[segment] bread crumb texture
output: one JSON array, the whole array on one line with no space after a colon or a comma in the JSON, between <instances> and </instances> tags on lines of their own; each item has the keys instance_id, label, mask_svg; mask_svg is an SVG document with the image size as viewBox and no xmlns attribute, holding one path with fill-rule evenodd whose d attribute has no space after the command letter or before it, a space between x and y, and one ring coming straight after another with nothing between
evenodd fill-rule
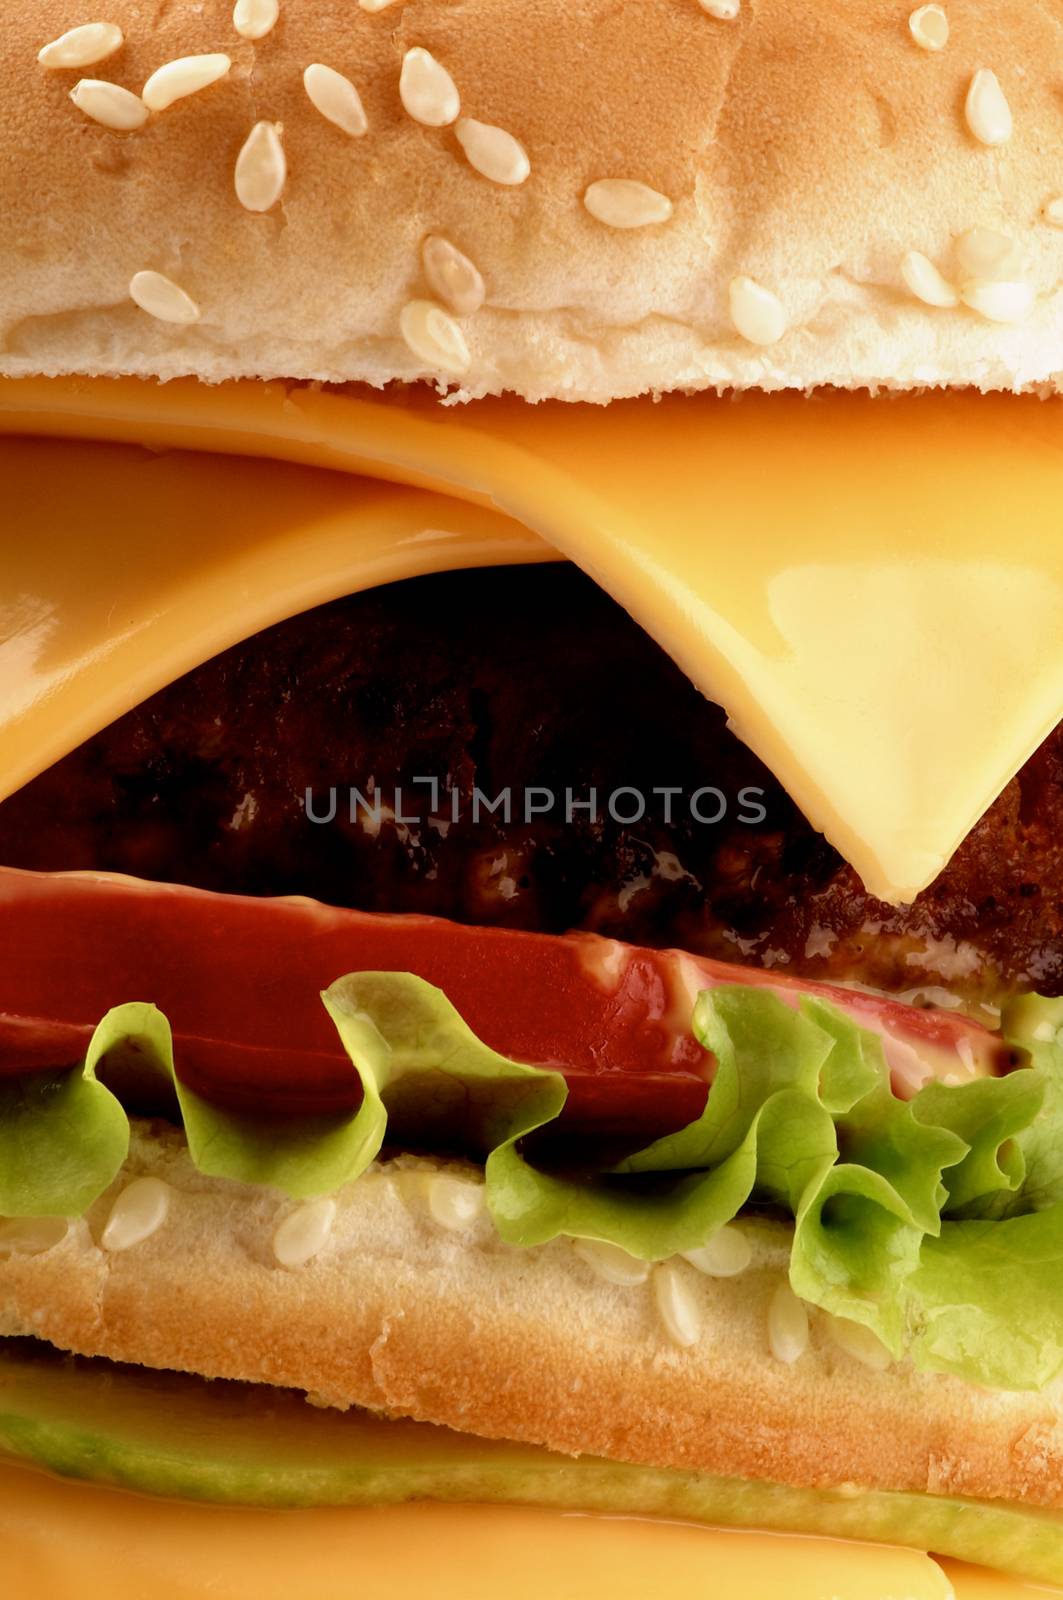
<instances>
[{"instance_id":1,"label":"bread crumb texture","mask_svg":"<svg viewBox=\"0 0 1063 1600\"><path fill-rule=\"evenodd\" d=\"M843 1484L1017 1500L1063 1508L1062 1386L1041 1395L989 1392L951 1377L914 1372L907 1364L868 1365L839 1344L826 1317L812 1311L808 1345L792 1363L772 1353L770 1313L784 1279L788 1240L777 1225L748 1219L739 1224L750 1245L749 1264L734 1276L714 1277L676 1260L691 1344L676 1344L663 1317L653 1275L638 1283L610 1283L568 1240L525 1251L501 1243L481 1205L454 1205L454 1184L478 1184L476 1170L405 1157L372 1168L302 1226L286 1226L296 1207L277 1192L206 1178L193 1167L181 1136L160 1126L134 1123L130 1159L116 1183L57 1244L36 1254L10 1252L0 1259L0 1335L35 1335L67 1350L150 1366L300 1388L321 1402L441 1423L464 1431L627 1461L822 1487ZM118 1196L147 1177L171 1189L162 1219L127 1248L107 1249L104 1235Z\"/></svg>"},{"instance_id":2,"label":"bread crumb texture","mask_svg":"<svg viewBox=\"0 0 1063 1600\"><path fill-rule=\"evenodd\" d=\"M259 38L235 31L230 0L113 1L106 14L124 42L93 66L41 65L37 54L72 26L68 5L41 0L0 17L0 374L122 374L369 382L428 379L464 398L495 393L595 401L672 389L969 386L1053 392L1063 369L1063 231L1058 224L1063 133L1063 7L1058 0L951 0L945 47L919 48L904 0L759 0L723 21L694 1L412 0L374 12L341 0L283 0L276 23ZM403 308L439 294L424 276L426 238L446 239L484 280L484 303L460 317L460 339L403 338ZM125 129L95 119L114 97L72 92L87 73L135 94L168 62L225 55L232 65L218 78L189 65L165 77L182 95ZM129 295L137 273L157 273L180 292L167 302L199 316L155 316ZM344 115L329 121L303 83L309 66L326 66L346 80ZM901 266L914 253L938 270L954 304L927 304ZM1011 245L972 273L956 242L977 227Z\"/></svg>"}]
</instances>

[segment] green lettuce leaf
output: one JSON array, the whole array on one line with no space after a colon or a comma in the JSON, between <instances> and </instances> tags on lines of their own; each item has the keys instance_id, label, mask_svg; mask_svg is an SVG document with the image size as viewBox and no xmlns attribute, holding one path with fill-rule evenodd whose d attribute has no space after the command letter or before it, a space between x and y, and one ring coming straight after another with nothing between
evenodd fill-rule
<instances>
[{"instance_id":1,"label":"green lettuce leaf","mask_svg":"<svg viewBox=\"0 0 1063 1600\"><path fill-rule=\"evenodd\" d=\"M834 1120L841 1159L817 1180L808 1184L792 1206L796 1218L790 1277L796 1294L833 1314L871 1327L895 1356L903 1351L907 1331L902 1292L904 1282L917 1265L923 1238L940 1230L940 1209L947 1192L943 1179L946 1170L964 1160L968 1145L949 1129L920 1122L913 1104L892 1095L881 1039L857 1027L830 1006L820 1020L850 1052L859 1048L866 1065L873 1071L873 1085Z\"/></svg>"},{"instance_id":2,"label":"green lettuce leaf","mask_svg":"<svg viewBox=\"0 0 1063 1600\"><path fill-rule=\"evenodd\" d=\"M833 1049L833 1038L816 1024L811 1001L794 1013L768 990L722 987L700 995L693 1024L699 1041L716 1056L716 1073L702 1115L683 1130L658 1140L606 1173L567 1177L531 1168L513 1143L492 1155L487 1164L487 1203L504 1240L528 1247L562 1235L613 1242L644 1260L657 1260L702 1246L756 1194L775 1197L796 1188L837 1157L831 1114L816 1097L820 1076Z\"/></svg>"},{"instance_id":3,"label":"green lettuce leaf","mask_svg":"<svg viewBox=\"0 0 1063 1600\"><path fill-rule=\"evenodd\" d=\"M82 1213L115 1178L128 1153L129 1131L127 1116L116 1096L97 1079L97 1070L109 1046L106 1018L95 1031L82 1066L67 1071L29 1074L0 1082L0 1215L8 1217L41 1216L73 1216Z\"/></svg>"},{"instance_id":4,"label":"green lettuce leaf","mask_svg":"<svg viewBox=\"0 0 1063 1600\"><path fill-rule=\"evenodd\" d=\"M361 1174L380 1146L369 1090L357 1113L349 1116L309 1117L283 1120L227 1110L211 1104L179 1081L175 1072L171 1030L166 1018L151 1004L131 1003L113 1009L102 1021L94 1037L101 1057L126 1075L136 1067L143 1076L157 1079L174 1089L194 1165L207 1175L275 1187L294 1198L308 1198L332 1191Z\"/></svg>"},{"instance_id":5,"label":"green lettuce leaf","mask_svg":"<svg viewBox=\"0 0 1063 1600\"><path fill-rule=\"evenodd\" d=\"M515 1149L488 1164L488 1205L505 1240L527 1246L563 1235L610 1241L642 1259L658 1260L702 1246L750 1201L780 1205L796 1218L790 1278L797 1294L831 1312L870 1325L896 1355L904 1348L907 1330L901 1287L918 1265L923 1237L939 1231L944 1169L962 1161L969 1148L959 1134L918 1120L912 1105L892 1096L881 1041L825 1002L805 998L795 1011L764 987L725 986L701 994L695 1008L693 1031L717 1063L703 1115L679 1133L656 1141L614 1170L594 1177L565 1178L530 1168Z\"/></svg>"},{"instance_id":6,"label":"green lettuce leaf","mask_svg":"<svg viewBox=\"0 0 1063 1600\"><path fill-rule=\"evenodd\" d=\"M558 1072L513 1062L481 1043L440 989L409 973L370 972L346 975L321 996L362 1082L365 1098L355 1120L364 1122L366 1135L364 1167L380 1150L388 1120L417 1127L418 1137L429 1147L441 1136L446 1139L459 1130L463 1143L488 1159L559 1115L568 1093L564 1077Z\"/></svg>"},{"instance_id":7,"label":"green lettuce leaf","mask_svg":"<svg viewBox=\"0 0 1063 1600\"><path fill-rule=\"evenodd\" d=\"M565 1100L565 1078L508 1061L481 1044L438 988L406 973L353 973L321 995L362 1087L362 1102L351 1114L322 1117L262 1117L217 1106L185 1086L175 1073L170 1025L153 1004L117 1005L100 1023L81 1073L64 1076L64 1095L77 1091L77 1103L42 1117L35 1103L21 1119L0 1117L0 1139L21 1139L28 1124L38 1138L26 1144L24 1199L34 1213L83 1211L115 1177L128 1145L128 1121L118 1101L93 1076L99 1061L126 1077L156 1078L174 1091L194 1166L209 1176L280 1189L296 1201L333 1193L362 1174L383 1145L389 1111L415 1100L417 1124L430 1145L434 1126L460 1126L483 1155L557 1116ZM77 1130L69 1119L93 1112L97 1119L106 1112L112 1137L105 1162L85 1146L77 1191L66 1181L54 1130L73 1131L70 1147L78 1149ZM42 1178L43 1173L55 1194L43 1195ZM8 1170L0 1143L0 1170Z\"/></svg>"},{"instance_id":8,"label":"green lettuce leaf","mask_svg":"<svg viewBox=\"0 0 1063 1600\"><path fill-rule=\"evenodd\" d=\"M968 1150L961 1161L943 1176L948 1195L944 1208L950 1216L1005 1214L1025 1190L1027 1171L1025 1153L1018 1137L1026 1132L1042 1110L1047 1089L1043 1072L1016 1071L1003 1078L975 1080L955 1087L933 1082L922 1089L913 1103L914 1114L925 1124L949 1129L963 1140Z\"/></svg>"},{"instance_id":9,"label":"green lettuce leaf","mask_svg":"<svg viewBox=\"0 0 1063 1600\"><path fill-rule=\"evenodd\" d=\"M932 1084L918 1096L924 1107L962 1133L971 1149L951 1183L947 1215L938 1237L925 1240L919 1266L908 1286L912 1338L909 1352L917 1365L948 1371L995 1388L1041 1389L1063 1370L1063 1001L1026 996L1005 1009L1001 1022L1005 1039L1025 1055L1029 1065L1005 1077L952 1089Z\"/></svg>"},{"instance_id":10,"label":"green lettuce leaf","mask_svg":"<svg viewBox=\"0 0 1063 1600\"><path fill-rule=\"evenodd\" d=\"M489 1174L489 1203L503 1237L517 1244L540 1243L561 1234L609 1241L651 1261L698 1246L751 1201L782 1205L795 1218L790 1283L805 1301L870 1328L895 1356L998 1388L1043 1388L1063 1367L1063 1047L1041 1013L1034 1013L1037 1034L1007 1035L1028 1063L1006 1077L959 1085L931 1084L909 1103L893 1096L880 1040L824 1002L805 1000L793 1011L762 988L716 989L698 998L693 1031L716 1059L717 1070L704 1112L691 1126L638 1152L615 1171L573 1180L533 1170L513 1150Z\"/></svg>"},{"instance_id":11,"label":"green lettuce leaf","mask_svg":"<svg viewBox=\"0 0 1063 1600\"><path fill-rule=\"evenodd\" d=\"M1045 1092L1040 1114L1014 1133L1014 1144L1024 1166L1023 1179L1008 1209L1012 1213L1031 1210L1039 1211L1063 1202L1063 998L1048 999L1031 995L1020 998L1004 1009L1002 1023L1003 1036L1026 1055Z\"/></svg>"},{"instance_id":12,"label":"green lettuce leaf","mask_svg":"<svg viewBox=\"0 0 1063 1600\"><path fill-rule=\"evenodd\" d=\"M559 1115L567 1094L562 1074L510 1061L479 1041L440 991L408 973L359 973L339 980L322 997L351 1061L362 1099L351 1114L277 1121L211 1106L176 1078L169 1024L151 1005L120 1006L100 1023L82 1069L0 1085L0 1215L68 1214L82 1210L113 1180L127 1149L128 1125L113 1082L139 1076L176 1101L195 1165L211 1175L274 1187L298 1199L332 1192L360 1175L389 1139L412 1135L420 1148L465 1148L485 1160L488 1205L502 1239L526 1247L564 1236L611 1242L649 1262L697 1249L747 1207L768 1208L793 1220L790 1284L806 1302L872 1329L895 1356L999 1388L1038 1388L1063 1371L1063 1004L1027 998L1004 1013L1004 1036L1016 1052L1015 1072L956 1086L934 1081L908 1102L893 1095L881 1041L829 1003L806 996L791 1007L764 986L725 986L701 994L694 1009L692 1031L716 1064L702 1115L611 1167L575 1173L533 1165L523 1141Z\"/></svg>"},{"instance_id":13,"label":"green lettuce leaf","mask_svg":"<svg viewBox=\"0 0 1063 1600\"><path fill-rule=\"evenodd\" d=\"M1058 1205L1044 1211L997 1220L944 1223L940 1237L926 1241L919 1267L908 1286L912 1336L909 1353L917 1366L951 1372L984 1385L1009 1389L1040 1389L1063 1371L1063 1209Z\"/></svg>"}]
</instances>

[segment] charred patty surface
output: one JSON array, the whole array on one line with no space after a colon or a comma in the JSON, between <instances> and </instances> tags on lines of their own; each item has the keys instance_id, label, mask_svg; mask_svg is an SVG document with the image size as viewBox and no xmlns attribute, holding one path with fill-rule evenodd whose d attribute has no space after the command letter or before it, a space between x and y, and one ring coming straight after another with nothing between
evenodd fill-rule
<instances>
[{"instance_id":1,"label":"charred patty surface","mask_svg":"<svg viewBox=\"0 0 1063 1600\"><path fill-rule=\"evenodd\" d=\"M1063 730L1057 730L1000 797L938 880L910 908L891 908L864 895L853 872L809 825L760 762L728 730L722 709L706 701L626 615L575 569L562 565L453 574L402 583L322 607L269 629L192 672L89 741L0 807L0 862L42 870L101 869L255 895L298 893L366 909L428 912L463 921L556 931L578 926L649 945L674 945L726 959L902 991L930 984L989 1001L1018 986L1063 993Z\"/></svg>"}]
</instances>

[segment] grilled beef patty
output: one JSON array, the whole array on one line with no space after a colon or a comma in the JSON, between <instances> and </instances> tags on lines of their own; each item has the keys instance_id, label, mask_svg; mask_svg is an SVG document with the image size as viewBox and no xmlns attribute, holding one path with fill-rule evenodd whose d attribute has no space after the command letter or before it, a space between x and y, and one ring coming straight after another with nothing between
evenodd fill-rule
<instances>
[{"instance_id":1,"label":"grilled beef patty","mask_svg":"<svg viewBox=\"0 0 1063 1600\"><path fill-rule=\"evenodd\" d=\"M100 869L254 895L298 893L362 909L418 912L545 931L586 928L647 945L676 945L717 957L899 991L937 984L969 998L993 1001L1016 987L1063 993L1063 724L1002 794L936 882L910 908L892 908L866 896L853 872L807 822L763 765L728 731L723 710L701 697L668 657L586 577L567 565L450 574L413 580L329 604L268 629L190 673L91 739L0 807L0 862L43 870Z\"/></svg>"}]
</instances>

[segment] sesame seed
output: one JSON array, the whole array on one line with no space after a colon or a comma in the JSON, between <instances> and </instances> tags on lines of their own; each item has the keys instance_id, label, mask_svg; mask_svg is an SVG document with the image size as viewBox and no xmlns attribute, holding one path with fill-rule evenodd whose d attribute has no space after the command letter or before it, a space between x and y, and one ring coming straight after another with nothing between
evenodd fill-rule
<instances>
[{"instance_id":1,"label":"sesame seed","mask_svg":"<svg viewBox=\"0 0 1063 1600\"><path fill-rule=\"evenodd\" d=\"M959 304L959 293L946 279L934 263L925 254L911 250L902 260L900 270L905 283L914 296L927 305L940 308L952 308Z\"/></svg>"},{"instance_id":2,"label":"sesame seed","mask_svg":"<svg viewBox=\"0 0 1063 1600\"><path fill-rule=\"evenodd\" d=\"M968 128L976 140L989 147L1000 147L1009 140L1013 131L1013 119L1009 104L996 75L990 69L979 69L972 78L966 99L965 112Z\"/></svg>"},{"instance_id":3,"label":"sesame seed","mask_svg":"<svg viewBox=\"0 0 1063 1600\"><path fill-rule=\"evenodd\" d=\"M319 1254L327 1243L334 1225L337 1209L335 1200L327 1197L305 1203L287 1215L275 1229L272 1242L274 1256L279 1265L291 1269L301 1268Z\"/></svg>"},{"instance_id":4,"label":"sesame seed","mask_svg":"<svg viewBox=\"0 0 1063 1600\"><path fill-rule=\"evenodd\" d=\"M853 1321L831 1316L828 1322L829 1332L835 1344L848 1355L873 1370L884 1371L892 1364L891 1354L879 1338L869 1327Z\"/></svg>"},{"instance_id":5,"label":"sesame seed","mask_svg":"<svg viewBox=\"0 0 1063 1600\"><path fill-rule=\"evenodd\" d=\"M973 281L962 286L961 297L963 304L976 312L987 320L997 323L1012 324L1024 320L1033 307L1036 293L1030 284L1020 281L1007 281L985 282Z\"/></svg>"},{"instance_id":6,"label":"sesame seed","mask_svg":"<svg viewBox=\"0 0 1063 1600\"><path fill-rule=\"evenodd\" d=\"M428 1188L428 1209L433 1220L447 1231L464 1232L471 1228L485 1211L485 1187L480 1183L446 1174L437 1174L431 1178Z\"/></svg>"},{"instance_id":7,"label":"sesame seed","mask_svg":"<svg viewBox=\"0 0 1063 1600\"><path fill-rule=\"evenodd\" d=\"M679 1265L674 1262L665 1262L654 1269L653 1280L654 1294L659 1316L670 1339L681 1348L688 1348L697 1343L702 1331L701 1316L694 1294Z\"/></svg>"},{"instance_id":8,"label":"sesame seed","mask_svg":"<svg viewBox=\"0 0 1063 1600\"><path fill-rule=\"evenodd\" d=\"M116 84L104 80L81 79L71 91L70 97L75 106L94 121L114 131L132 131L143 126L150 113L139 96Z\"/></svg>"},{"instance_id":9,"label":"sesame seed","mask_svg":"<svg viewBox=\"0 0 1063 1600\"><path fill-rule=\"evenodd\" d=\"M961 277L984 280L1014 277L1018 263L1016 242L1007 235L981 226L969 229L957 239L955 251Z\"/></svg>"},{"instance_id":10,"label":"sesame seed","mask_svg":"<svg viewBox=\"0 0 1063 1600\"><path fill-rule=\"evenodd\" d=\"M141 98L149 110L158 112L166 109L178 100L199 92L227 75L232 65L229 56L222 53L212 53L175 59L158 68L145 83Z\"/></svg>"},{"instance_id":11,"label":"sesame seed","mask_svg":"<svg viewBox=\"0 0 1063 1600\"><path fill-rule=\"evenodd\" d=\"M435 296L457 315L471 315L480 308L485 298L485 286L483 278L473 262L449 241L441 236L429 235L422 244L422 263L425 277Z\"/></svg>"},{"instance_id":12,"label":"sesame seed","mask_svg":"<svg viewBox=\"0 0 1063 1600\"><path fill-rule=\"evenodd\" d=\"M237 158L234 175L237 198L247 211L261 213L268 211L280 198L286 181L287 167L281 136L283 126L261 120L253 127Z\"/></svg>"},{"instance_id":13,"label":"sesame seed","mask_svg":"<svg viewBox=\"0 0 1063 1600\"><path fill-rule=\"evenodd\" d=\"M199 307L181 287L162 274L151 270L136 272L130 282L129 291L131 299L144 311L160 321L177 324L191 324L199 320L200 312Z\"/></svg>"},{"instance_id":14,"label":"sesame seed","mask_svg":"<svg viewBox=\"0 0 1063 1600\"><path fill-rule=\"evenodd\" d=\"M740 0L698 0L702 10L712 17L719 20L734 20L738 17L740 10Z\"/></svg>"},{"instance_id":15,"label":"sesame seed","mask_svg":"<svg viewBox=\"0 0 1063 1600\"><path fill-rule=\"evenodd\" d=\"M367 132L368 122L358 91L351 81L335 69L320 63L314 63L306 68L303 75L304 88L310 101L323 117L352 137L361 137Z\"/></svg>"},{"instance_id":16,"label":"sesame seed","mask_svg":"<svg viewBox=\"0 0 1063 1600\"><path fill-rule=\"evenodd\" d=\"M268 35L277 23L279 16L279 0L236 0L233 12L233 25L237 33L248 40L256 41Z\"/></svg>"},{"instance_id":17,"label":"sesame seed","mask_svg":"<svg viewBox=\"0 0 1063 1600\"><path fill-rule=\"evenodd\" d=\"M459 115L461 103L459 93L449 72L423 47L413 47L405 53L401 70L399 87L402 104L409 115L418 122L428 127L442 127L453 123Z\"/></svg>"},{"instance_id":18,"label":"sesame seed","mask_svg":"<svg viewBox=\"0 0 1063 1600\"><path fill-rule=\"evenodd\" d=\"M575 1254L602 1280L613 1285L624 1287L633 1287L645 1283L649 1275L649 1265L615 1244L603 1241L575 1239L572 1244Z\"/></svg>"},{"instance_id":19,"label":"sesame seed","mask_svg":"<svg viewBox=\"0 0 1063 1600\"><path fill-rule=\"evenodd\" d=\"M740 276L731 281L729 294L731 317L737 332L744 338L753 343L766 346L777 342L786 331L786 316L781 302L775 294L748 277Z\"/></svg>"},{"instance_id":20,"label":"sesame seed","mask_svg":"<svg viewBox=\"0 0 1063 1600\"><path fill-rule=\"evenodd\" d=\"M81 68L95 64L119 50L124 42L122 30L117 25L105 22L92 22L72 28L40 49L36 60L47 69Z\"/></svg>"},{"instance_id":21,"label":"sesame seed","mask_svg":"<svg viewBox=\"0 0 1063 1600\"><path fill-rule=\"evenodd\" d=\"M369 13L377 13L388 8L392 4L396 3L396 0L358 0L361 9Z\"/></svg>"},{"instance_id":22,"label":"sesame seed","mask_svg":"<svg viewBox=\"0 0 1063 1600\"><path fill-rule=\"evenodd\" d=\"M112 1253L124 1251L146 1241L162 1227L168 1216L172 1191L169 1185L156 1177L141 1177L132 1180L120 1193L113 1204L100 1239L101 1246Z\"/></svg>"},{"instance_id":23,"label":"sesame seed","mask_svg":"<svg viewBox=\"0 0 1063 1600\"><path fill-rule=\"evenodd\" d=\"M530 162L526 152L518 140L502 128L464 117L458 124L455 131L470 164L485 177L499 185L514 186L522 184L530 174Z\"/></svg>"},{"instance_id":24,"label":"sesame seed","mask_svg":"<svg viewBox=\"0 0 1063 1600\"><path fill-rule=\"evenodd\" d=\"M0 1256L15 1254L37 1255L53 1248L65 1239L69 1230L68 1218L55 1216L28 1216L8 1219L0 1222Z\"/></svg>"},{"instance_id":25,"label":"sesame seed","mask_svg":"<svg viewBox=\"0 0 1063 1600\"><path fill-rule=\"evenodd\" d=\"M768 1339L771 1352L776 1359L788 1365L798 1360L807 1351L809 1340L809 1320L805 1305L794 1293L788 1282L783 1281L775 1291L768 1309Z\"/></svg>"},{"instance_id":26,"label":"sesame seed","mask_svg":"<svg viewBox=\"0 0 1063 1600\"><path fill-rule=\"evenodd\" d=\"M1063 196L1052 198L1046 201L1041 212L1043 220L1054 227L1063 228Z\"/></svg>"},{"instance_id":27,"label":"sesame seed","mask_svg":"<svg viewBox=\"0 0 1063 1600\"><path fill-rule=\"evenodd\" d=\"M705 1275L717 1278L726 1278L739 1275L749 1266L751 1258L750 1245L743 1231L732 1224L725 1224L716 1231L705 1245L682 1253L684 1259Z\"/></svg>"},{"instance_id":28,"label":"sesame seed","mask_svg":"<svg viewBox=\"0 0 1063 1600\"><path fill-rule=\"evenodd\" d=\"M926 4L912 12L909 18L909 28L913 39L920 48L930 52L940 52L945 48L949 38L949 22L944 7L939 4Z\"/></svg>"},{"instance_id":29,"label":"sesame seed","mask_svg":"<svg viewBox=\"0 0 1063 1600\"><path fill-rule=\"evenodd\" d=\"M667 221L673 215L673 205L668 197L639 181L628 179L603 179L592 183L584 193L583 202L589 213L605 225L619 229L634 229Z\"/></svg>"},{"instance_id":30,"label":"sesame seed","mask_svg":"<svg viewBox=\"0 0 1063 1600\"><path fill-rule=\"evenodd\" d=\"M465 375L471 364L471 358L461 327L442 307L429 300L414 300L405 305L400 315L400 331L410 351L431 370L457 376Z\"/></svg>"}]
</instances>

